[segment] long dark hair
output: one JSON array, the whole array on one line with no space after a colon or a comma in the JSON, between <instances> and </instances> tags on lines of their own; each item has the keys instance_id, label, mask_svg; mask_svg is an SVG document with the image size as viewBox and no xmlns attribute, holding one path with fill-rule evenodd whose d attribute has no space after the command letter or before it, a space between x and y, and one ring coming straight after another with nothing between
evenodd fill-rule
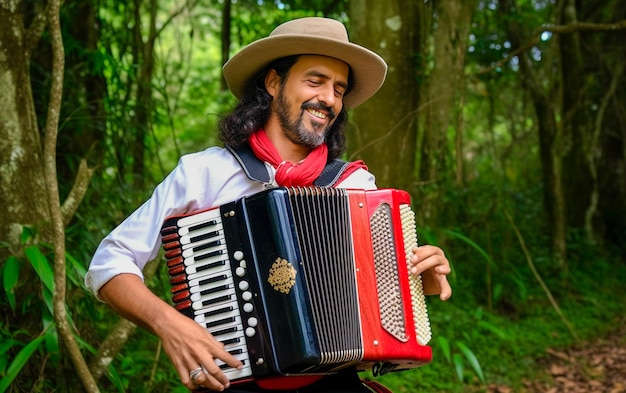
<instances>
[{"instance_id":1,"label":"long dark hair","mask_svg":"<svg viewBox=\"0 0 626 393\"><path fill-rule=\"evenodd\" d=\"M265 76L269 70L274 69L280 78L280 84L284 85L290 69L296 62L299 56L283 57L273 62L256 75L247 86L234 110L218 122L220 141L233 147L238 147L246 143L250 135L264 126L268 120L273 97L265 89ZM325 138L328 148L328 160L330 161L341 156L345 150L345 141L344 128L348 118L347 113L343 107ZM351 72L348 83L352 87Z\"/></svg>"}]
</instances>

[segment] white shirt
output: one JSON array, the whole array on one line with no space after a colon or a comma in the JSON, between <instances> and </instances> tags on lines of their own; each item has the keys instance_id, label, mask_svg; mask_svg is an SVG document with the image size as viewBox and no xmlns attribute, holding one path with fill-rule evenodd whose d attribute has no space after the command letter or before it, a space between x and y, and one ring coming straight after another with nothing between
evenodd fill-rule
<instances>
[{"instance_id":1,"label":"white shirt","mask_svg":"<svg viewBox=\"0 0 626 393\"><path fill-rule=\"evenodd\" d=\"M250 180L245 174L237 160L228 150L218 147L212 147L203 151L183 156L176 167L155 189L151 197L102 240L93 257L85 278L85 284L97 296L99 289L114 276L124 273L131 273L143 278L142 272L146 264L157 256L161 247L160 229L166 217L219 206L276 185L273 181L275 171L271 164L265 163L273 183L269 185ZM336 187L375 190L375 179L371 173L363 169L358 169Z\"/></svg>"}]
</instances>

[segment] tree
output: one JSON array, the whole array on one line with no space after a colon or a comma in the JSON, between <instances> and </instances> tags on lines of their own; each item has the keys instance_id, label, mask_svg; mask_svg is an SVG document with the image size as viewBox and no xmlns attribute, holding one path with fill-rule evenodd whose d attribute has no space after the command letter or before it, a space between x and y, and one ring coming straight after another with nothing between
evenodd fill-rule
<instances>
[{"instance_id":1,"label":"tree","mask_svg":"<svg viewBox=\"0 0 626 393\"><path fill-rule=\"evenodd\" d=\"M561 60L562 112L564 141L563 164L563 184L567 208L567 223L569 227L583 229L589 242L596 243L606 236L612 242L623 240L623 234L626 226L622 224L626 218L624 203L615 202L626 200L623 170L625 163L624 147L626 143L623 120L618 120L624 104L623 95L618 94L626 82L625 74L626 58L622 41L626 10L623 2L615 1L606 2L603 8L569 0L564 0L557 4L559 24L565 28L553 30L557 34ZM621 150L613 146L622 146Z\"/></svg>"},{"instance_id":2,"label":"tree","mask_svg":"<svg viewBox=\"0 0 626 393\"><path fill-rule=\"evenodd\" d=\"M97 387L88 369L71 329L66 307L65 224L79 202L89 180L90 172L86 165L82 166L82 183L76 183L65 204L61 206L57 179L56 146L61 104L65 60L60 24L60 1L51 0L35 17L29 27L25 29L21 1L13 4L1 3L0 16L9 23L12 29L1 29L0 48L14 50L20 55L12 62L14 53L4 51L0 55L0 66L5 71L3 77L9 86L7 98L14 98L18 104L25 104L24 108L13 106L6 112L2 137L15 138L17 142L10 151L15 153L15 164L9 163L6 168L11 180L21 183L20 178L26 173L34 176L24 181L37 184L36 192L19 188L25 194L15 196L31 200L33 205L40 208L32 215L27 215L19 208L14 216L13 206L24 207L18 199L0 201L15 204L8 204L8 228L14 231L29 224L35 227L42 233L41 241L53 245L54 284L47 283L48 289L53 292L52 307L55 328L87 391L97 391ZM51 45L52 65L50 95L42 144L39 137L34 101L31 93L28 72L33 49L42 33L47 22ZM9 252L20 255L21 233L15 238L16 233L10 233L7 243ZM2 190L8 190L7 178L3 177ZM33 166L23 163L31 157L35 157ZM20 222L21 218L33 221ZM22 168L25 173L15 172ZM16 83L26 82L25 86ZM24 67L21 71L15 67Z\"/></svg>"},{"instance_id":3,"label":"tree","mask_svg":"<svg viewBox=\"0 0 626 393\"><path fill-rule=\"evenodd\" d=\"M0 101L3 107L0 117L0 146L5 153L0 156L0 214L2 218L0 229L9 248L0 248L0 258L5 259L10 252L19 254L21 234L24 226L38 227L44 239L50 239L45 230L45 224L50 220L43 175L42 145L36 116L29 71L31 56L43 31L46 21L46 14L40 11L25 28L25 16L23 12L23 2L14 3L4 2L0 3L0 18L3 22L3 26L0 30L0 79L3 87L0 91Z\"/></svg>"},{"instance_id":4,"label":"tree","mask_svg":"<svg viewBox=\"0 0 626 393\"><path fill-rule=\"evenodd\" d=\"M384 86L373 98L354 110L355 131L348 136L354 141L350 156L363 158L377 177L377 186L407 189L419 195L421 215L434 222L440 207L438 191L431 193L425 191L422 186L426 184L443 184L453 176L448 143L448 130L456 125L461 112L458 108L462 87L469 26L476 1L458 1L432 4L420 2L380 2L363 0L350 2L350 14L360 16L351 19L350 27L357 41L379 53L389 63L389 73ZM456 129L460 136L463 130Z\"/></svg>"},{"instance_id":5,"label":"tree","mask_svg":"<svg viewBox=\"0 0 626 393\"><path fill-rule=\"evenodd\" d=\"M417 2L361 0L350 2L350 32L354 41L372 50L382 56L389 65L389 71L385 83L379 92L365 103L354 110L352 122L355 128L348 133L351 159L358 158L365 160L372 172L376 174L378 187L408 188L414 181L413 171L415 159L417 109L419 105L419 88L416 76L416 60L420 57L425 39L422 35L424 31L418 22L424 15L424 7Z\"/></svg>"},{"instance_id":6,"label":"tree","mask_svg":"<svg viewBox=\"0 0 626 393\"><path fill-rule=\"evenodd\" d=\"M455 181L457 186L464 186L463 147L463 109L462 105L465 87L465 64L470 26L477 1L458 0L446 2L435 2L432 11L432 32L428 35L432 40L432 45L425 45L422 58L433 59L429 64L425 63L420 66L427 68L427 77L420 88L424 108L423 117L419 124L420 142L417 146L418 162L415 169L420 184L432 186L417 188L420 204L420 215L424 223L430 222L432 226L439 222L440 213L448 208L441 203L446 189ZM451 140L455 141L451 150Z\"/></svg>"},{"instance_id":7,"label":"tree","mask_svg":"<svg viewBox=\"0 0 626 393\"><path fill-rule=\"evenodd\" d=\"M540 144L540 154L543 171L544 201L545 207L552 232L552 246L555 254L560 263L564 263L566 251L565 203L562 185L562 171L559 151L561 144L560 134L557 122L557 108L552 99L556 86L550 74L553 70L549 67L542 68L533 66L533 59L527 51L523 51L519 53L520 61L520 70L522 85L526 90L533 104L535 111ZM505 0L500 2L502 15L505 22L507 34L514 50L525 46L527 39L524 35L522 27L515 17L515 5L513 0ZM546 80L553 83L545 83Z\"/></svg>"},{"instance_id":8,"label":"tree","mask_svg":"<svg viewBox=\"0 0 626 393\"><path fill-rule=\"evenodd\" d=\"M450 176L450 170L455 167L450 162L449 154L448 131L451 127L456 129L457 140L461 139L463 131L458 119L461 115L459 104L463 91L465 59L470 25L477 1L436 2L433 12L435 28L433 42L434 48L432 52L433 65L429 69L429 78L423 89L426 98L425 113L425 119L422 124L423 141L420 150L421 156L419 168L419 178L425 182L440 181ZM463 178L461 164L456 169L458 173L456 179L461 183ZM456 157L462 157L461 143L457 143Z\"/></svg>"},{"instance_id":9,"label":"tree","mask_svg":"<svg viewBox=\"0 0 626 393\"><path fill-rule=\"evenodd\" d=\"M580 4L566 0L557 3L555 15L558 25L539 27L527 32L519 22L521 12L533 12L511 0L500 1L500 9L506 22L506 30L514 52L518 56L522 85L533 103L539 136L541 161L543 169L544 203L551 229L552 248L559 265L564 268L567 255L567 236L570 231L584 230L589 241L598 240L597 232L603 228L619 238L625 227L607 216L601 217L598 212L606 210L598 204L604 201L610 204L606 209L623 218L624 208L614 204L614 195L625 196L621 172L624 162L623 150L604 155L603 149L614 151L602 142L610 139L619 146L624 146L623 135L603 126L607 121L619 129L624 127L613 122L622 105L616 94L619 85L623 83L624 56L621 50L596 42L598 47L605 48L604 56L592 49L592 55L585 53L593 47L584 43L593 39L594 32L618 31L626 27L624 22L601 24L579 21L579 15L583 14ZM543 49L543 58L555 58L553 63L534 60L528 50L537 46L539 33L548 31L556 34L553 46ZM614 13L592 13L597 8L591 7L590 16L615 18L624 12L622 3L611 1ZM609 89L604 90L591 75L599 75ZM600 180L599 165L609 172ZM609 59L599 63L595 59ZM556 56L547 55L551 50Z\"/></svg>"}]
</instances>

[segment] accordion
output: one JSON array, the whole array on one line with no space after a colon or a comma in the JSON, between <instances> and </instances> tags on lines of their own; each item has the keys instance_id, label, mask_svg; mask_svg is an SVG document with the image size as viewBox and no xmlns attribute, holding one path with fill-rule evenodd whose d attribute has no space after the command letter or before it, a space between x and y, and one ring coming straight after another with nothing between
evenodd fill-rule
<instances>
[{"instance_id":1,"label":"accordion","mask_svg":"<svg viewBox=\"0 0 626 393\"><path fill-rule=\"evenodd\" d=\"M243 369L233 369L217 360L232 383L276 377L331 374L347 367L373 371L374 375L414 368L432 361L432 350L427 344L431 336L426 304L420 277L409 274L409 261L417 241L414 216L407 191L391 189L366 191L334 188L302 187L277 187L208 210L166 218L161 232L169 273L174 307L204 327L244 364Z\"/></svg>"}]
</instances>

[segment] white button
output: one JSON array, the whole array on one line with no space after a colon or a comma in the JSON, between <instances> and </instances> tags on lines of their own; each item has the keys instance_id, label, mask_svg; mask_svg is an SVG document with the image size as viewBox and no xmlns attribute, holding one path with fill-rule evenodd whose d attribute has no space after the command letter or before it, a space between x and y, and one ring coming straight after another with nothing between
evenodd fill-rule
<instances>
[{"instance_id":1,"label":"white button","mask_svg":"<svg viewBox=\"0 0 626 393\"><path fill-rule=\"evenodd\" d=\"M250 327L245 330L246 337L252 337L256 334L256 330L253 328Z\"/></svg>"},{"instance_id":2,"label":"white button","mask_svg":"<svg viewBox=\"0 0 626 393\"><path fill-rule=\"evenodd\" d=\"M249 284L248 282L244 280L239 283L239 289L243 291L247 290L249 288Z\"/></svg>"},{"instance_id":3,"label":"white button","mask_svg":"<svg viewBox=\"0 0 626 393\"><path fill-rule=\"evenodd\" d=\"M252 312L254 308L252 303L245 303L243 306L243 310L248 313Z\"/></svg>"},{"instance_id":4,"label":"white button","mask_svg":"<svg viewBox=\"0 0 626 393\"><path fill-rule=\"evenodd\" d=\"M243 300L248 301L250 301L252 298L252 293L248 291L244 291L242 295Z\"/></svg>"},{"instance_id":5,"label":"white button","mask_svg":"<svg viewBox=\"0 0 626 393\"><path fill-rule=\"evenodd\" d=\"M235 260L240 261L244 258L244 255L242 251L235 251L233 255L235 259Z\"/></svg>"},{"instance_id":6,"label":"white button","mask_svg":"<svg viewBox=\"0 0 626 393\"><path fill-rule=\"evenodd\" d=\"M248 319L248 325L252 327L256 327L258 324L258 320L256 318L252 317Z\"/></svg>"},{"instance_id":7,"label":"white button","mask_svg":"<svg viewBox=\"0 0 626 393\"><path fill-rule=\"evenodd\" d=\"M240 267L245 268L247 268L247 263L245 259L243 260L241 260L240 263Z\"/></svg>"},{"instance_id":8,"label":"white button","mask_svg":"<svg viewBox=\"0 0 626 393\"><path fill-rule=\"evenodd\" d=\"M237 267L235 272L238 277L244 277L245 275L245 269L241 267Z\"/></svg>"}]
</instances>

